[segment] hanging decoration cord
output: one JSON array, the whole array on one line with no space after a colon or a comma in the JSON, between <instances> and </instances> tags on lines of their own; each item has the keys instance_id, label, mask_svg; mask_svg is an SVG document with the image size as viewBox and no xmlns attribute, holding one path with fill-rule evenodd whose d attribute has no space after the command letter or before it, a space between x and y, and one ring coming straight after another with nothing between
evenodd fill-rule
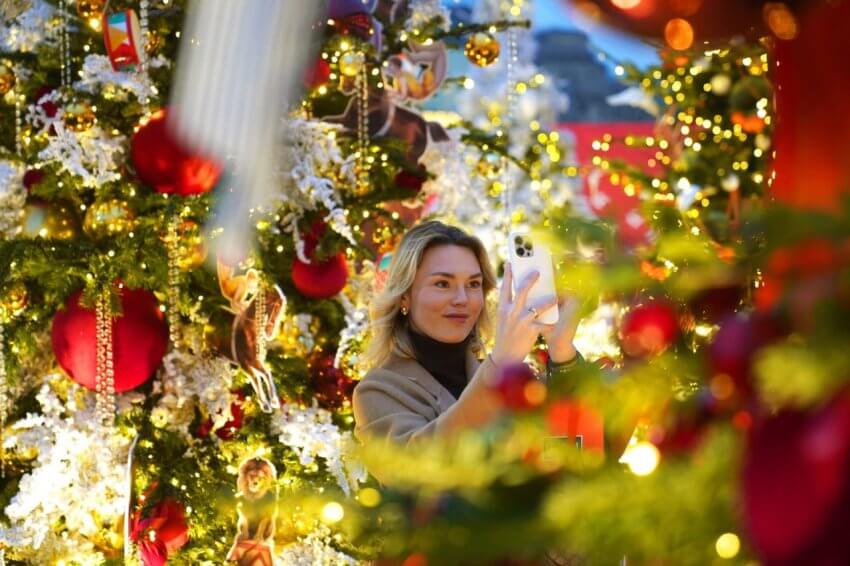
<instances>
[{"instance_id":1,"label":"hanging decoration cord","mask_svg":"<svg viewBox=\"0 0 850 566\"><path fill-rule=\"evenodd\" d=\"M8 404L9 400L7 376L6 371L4 322L3 319L5 316L4 307L0 306L0 477L5 478L5 449L3 448L4 436L4 431L8 415Z\"/></svg>"},{"instance_id":2,"label":"hanging decoration cord","mask_svg":"<svg viewBox=\"0 0 850 566\"><path fill-rule=\"evenodd\" d=\"M63 93L70 85L70 66L68 24L66 0L59 0L58 9L59 17L60 21L59 26L60 72L60 85Z\"/></svg>"},{"instance_id":3,"label":"hanging decoration cord","mask_svg":"<svg viewBox=\"0 0 850 566\"><path fill-rule=\"evenodd\" d=\"M516 31L514 27L509 27L507 31L508 45L508 51L506 61L506 99L507 114L504 123L504 137L506 141L505 148L506 153L510 151L510 135L514 120L516 101L516 81L515 70L517 59L517 42ZM505 234L509 233L513 224L513 210L510 162L506 154L501 157L502 165L502 201L504 212Z\"/></svg>"},{"instance_id":4,"label":"hanging decoration cord","mask_svg":"<svg viewBox=\"0 0 850 566\"><path fill-rule=\"evenodd\" d=\"M15 103L15 151L16 155L21 156L22 154L22 141L21 137L22 129L22 108L25 98L23 94L13 91Z\"/></svg>"},{"instance_id":5,"label":"hanging decoration cord","mask_svg":"<svg viewBox=\"0 0 850 566\"><path fill-rule=\"evenodd\" d=\"M141 0L139 17L140 23L140 32L141 36L140 41L139 68L139 78L145 86L141 101L143 112L146 116L149 112L148 106L149 102L149 91L150 81L147 73L148 69L146 48L149 38L149 0Z\"/></svg>"},{"instance_id":6,"label":"hanging decoration cord","mask_svg":"<svg viewBox=\"0 0 850 566\"><path fill-rule=\"evenodd\" d=\"M265 328L267 323L266 306L266 291L264 283L261 278L258 287L257 295L254 301L254 306L255 310L254 317L254 327L256 338L255 346L256 352L256 359L262 364L265 362L267 353L266 336Z\"/></svg>"},{"instance_id":7,"label":"hanging decoration cord","mask_svg":"<svg viewBox=\"0 0 850 566\"><path fill-rule=\"evenodd\" d=\"M356 79L356 94L359 106L358 111L357 139L358 147L358 155L356 185L356 194L362 195L368 193L369 189L368 150L369 143L368 88L369 90L367 65L364 63L358 73Z\"/></svg>"},{"instance_id":8,"label":"hanging decoration cord","mask_svg":"<svg viewBox=\"0 0 850 566\"><path fill-rule=\"evenodd\" d=\"M112 309L110 291L108 287L98 295L96 305L96 414L98 422L105 426L111 426L114 422L116 406L114 382Z\"/></svg>"},{"instance_id":9,"label":"hanging decoration cord","mask_svg":"<svg viewBox=\"0 0 850 566\"><path fill-rule=\"evenodd\" d=\"M168 261L168 292L167 296L168 308L168 316L169 338L174 350L179 349L180 337L180 322L178 308L180 276L179 265L179 252L177 236L178 230L179 216L174 214L168 224L166 241Z\"/></svg>"}]
</instances>

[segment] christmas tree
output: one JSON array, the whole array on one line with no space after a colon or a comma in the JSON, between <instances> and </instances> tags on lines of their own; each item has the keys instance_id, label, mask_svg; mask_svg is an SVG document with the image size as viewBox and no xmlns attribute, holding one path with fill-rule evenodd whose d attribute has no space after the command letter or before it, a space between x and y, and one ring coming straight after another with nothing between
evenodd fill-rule
<instances>
[{"instance_id":1,"label":"christmas tree","mask_svg":"<svg viewBox=\"0 0 850 566\"><path fill-rule=\"evenodd\" d=\"M575 2L589 14L664 42L662 65L643 71L623 62L617 70L645 107L659 106L655 135L598 139L594 171L580 171L542 115L526 114L521 97L551 87L523 55L530 8L523 0L479 3L476 23L453 23L439 1L331 1L312 30L319 44L303 73L304 95L281 120L279 201L252 214L258 249L238 263L208 256L222 238L213 209L226 186L227 167L188 149L169 130L168 92L176 75L184 2L117 3L33 0L3 3L0 76L6 110L0 119L0 402L2 461L0 548L6 562L25 564L218 564L230 558L241 563L350 564L379 557L389 564L598 563L660 564L842 564L850 559L845 533L850 505L850 399L847 392L850 241L850 207L840 200L850 182L842 165L850 130L838 108L849 77L837 70L850 48L840 26L849 17L850 2L752 3L731 17L734 2ZM503 227L530 222L555 246L561 285L579 298L586 314L575 343L586 360L541 387L530 370L504 371L496 386L508 410L494 425L447 440L407 447L351 443L350 394L360 375L369 299L406 224L435 213L479 227L497 251ZM624 226L595 217L576 193L578 173L602 175L638 199L646 236L635 240ZM639 166L606 159L606 150L617 143L657 150ZM459 115L420 109L434 93L463 89ZM481 72L447 77L446 49L460 49ZM530 362L543 370L545 350Z\"/></svg>"},{"instance_id":2,"label":"christmas tree","mask_svg":"<svg viewBox=\"0 0 850 566\"><path fill-rule=\"evenodd\" d=\"M560 167L559 159L512 153L507 133L444 120L444 125L418 108L437 91L462 89L472 79L447 76L447 49L461 50L477 67L511 59L516 40L507 30L529 26L518 7L476 24L454 24L440 2L330 2L312 28L316 42L303 75L303 96L285 115L268 117L281 123L280 170L273 207L251 211L257 250L236 264L209 256L221 234L213 210L226 184L226 166L193 151L171 132L168 106L187 3L181 1L127 2L26 0L4 3L0 76L4 107L0 129L2 141L0 379L3 479L0 551L11 563L118 564L211 564L230 559L290 564L351 563L376 554L377 541L358 537L342 506L374 507L378 492L367 484L366 471L351 455L350 393L363 370L356 361L363 344L368 298L403 227L425 213L450 208L450 195L441 193L447 167L460 167L466 179L477 179L486 166L512 174L516 186L527 186ZM482 188L473 198L500 202Z\"/></svg>"},{"instance_id":3,"label":"christmas tree","mask_svg":"<svg viewBox=\"0 0 850 566\"><path fill-rule=\"evenodd\" d=\"M577 338L594 336L597 346L615 338L616 349L579 348L598 363L574 369L564 380L550 382L545 398L527 393L528 375L504 376L516 384L504 399L517 409L483 440L478 434L422 453L366 451L368 467L395 475L386 508L406 511L383 515L396 529L386 547L437 563L491 563L510 556L514 563L560 563L713 564L827 564L847 561L850 549L838 533L846 531L848 439L847 341L848 210L846 169L838 155L847 150L846 137L825 124L837 114L814 102L813 84L830 100L849 79L835 67L850 48L837 23L848 13L848 3L755 3L731 18L732 3L576 2L591 15L665 42L660 66L642 71L624 62L616 70L633 89L629 97L643 107L659 106L655 135L597 139L593 175L606 176L626 194L640 196L639 216L649 229L645 238L634 239L626 225L578 216L575 208L553 213L548 220L552 238L571 260L560 269L563 286L590 302L602 296L603 304ZM592 430L578 409L582 403L600 413L607 439L604 455L599 446L576 448L578 432ZM605 157L616 143L655 149L644 163L628 164ZM818 179L807 194L799 185L807 171ZM792 136L807 130L807 143ZM428 481L416 477L425 468ZM613 326L602 314L613 313Z\"/></svg>"}]
</instances>

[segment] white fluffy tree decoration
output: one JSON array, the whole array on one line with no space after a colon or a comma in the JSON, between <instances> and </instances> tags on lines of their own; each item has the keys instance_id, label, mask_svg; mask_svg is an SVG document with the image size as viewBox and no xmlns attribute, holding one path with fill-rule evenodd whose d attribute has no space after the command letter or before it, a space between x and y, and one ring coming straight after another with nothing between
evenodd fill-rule
<instances>
[{"instance_id":1,"label":"white fluffy tree decoration","mask_svg":"<svg viewBox=\"0 0 850 566\"><path fill-rule=\"evenodd\" d=\"M0 543L6 544L12 553L7 557L32 561L39 564L53 564L60 560L74 559L81 564L103 564L104 558L97 548L97 541L122 518L126 503L124 488L126 461L129 439L116 434L105 434L95 418L93 394L79 395L79 386L70 385L67 402L59 399L48 381L68 380L62 374L48 375L37 396L42 414L30 414L13 424L4 444L6 450L35 450L37 454L32 470L21 478L17 493L4 511L10 525L0 527Z\"/></svg>"},{"instance_id":2,"label":"white fluffy tree decoration","mask_svg":"<svg viewBox=\"0 0 850 566\"><path fill-rule=\"evenodd\" d=\"M336 479L338 484L345 494L349 495L358 489L359 483L366 480L366 472L360 463L348 457L349 448L353 442L351 433L342 431L332 422L332 413L316 406L304 408L294 404L284 404L280 411L273 415L271 429L273 434L278 434L279 441L293 450L299 458L300 464L306 466L314 463L320 457L329 471Z\"/></svg>"},{"instance_id":3,"label":"white fluffy tree decoration","mask_svg":"<svg viewBox=\"0 0 850 566\"><path fill-rule=\"evenodd\" d=\"M26 201L26 192L22 182L24 171L22 164L6 160L0 160L0 238L12 238L20 232L24 206Z\"/></svg>"}]
</instances>

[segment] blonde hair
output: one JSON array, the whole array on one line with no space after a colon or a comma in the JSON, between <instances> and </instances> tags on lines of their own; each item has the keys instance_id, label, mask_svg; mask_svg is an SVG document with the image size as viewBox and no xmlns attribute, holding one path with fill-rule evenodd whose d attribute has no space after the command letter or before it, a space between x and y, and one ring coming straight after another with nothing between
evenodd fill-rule
<instances>
[{"instance_id":1,"label":"blonde hair","mask_svg":"<svg viewBox=\"0 0 850 566\"><path fill-rule=\"evenodd\" d=\"M400 313L402 296L411 289L418 269L427 250L440 245L454 245L470 249L477 258L483 277L482 286L485 299L485 305L472 331L471 347L477 354L482 348L484 339L488 338L492 330L492 322L486 306L486 298L489 292L496 287L496 279L485 248L480 240L458 228L436 221L428 221L414 227L405 234L392 256L384 288L374 299L370 307L370 339L365 355L366 367L379 367L393 355L410 358L416 357L408 333L408 319Z\"/></svg>"}]
</instances>

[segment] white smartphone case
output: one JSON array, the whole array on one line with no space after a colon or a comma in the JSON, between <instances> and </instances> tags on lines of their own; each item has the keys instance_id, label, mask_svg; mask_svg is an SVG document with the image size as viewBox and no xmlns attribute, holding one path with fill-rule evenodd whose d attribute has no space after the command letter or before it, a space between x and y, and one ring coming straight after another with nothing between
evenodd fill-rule
<instances>
[{"instance_id":1,"label":"white smartphone case","mask_svg":"<svg viewBox=\"0 0 850 566\"><path fill-rule=\"evenodd\" d=\"M514 296L528 274L533 271L539 272L540 276L530 290L526 304L527 307L537 307L557 296L551 253L546 245L535 241L530 234L521 232L511 232L508 241L508 251L509 261L512 268ZM553 324L557 322L559 317L558 307L555 305L540 313L538 320L546 324Z\"/></svg>"}]
</instances>

